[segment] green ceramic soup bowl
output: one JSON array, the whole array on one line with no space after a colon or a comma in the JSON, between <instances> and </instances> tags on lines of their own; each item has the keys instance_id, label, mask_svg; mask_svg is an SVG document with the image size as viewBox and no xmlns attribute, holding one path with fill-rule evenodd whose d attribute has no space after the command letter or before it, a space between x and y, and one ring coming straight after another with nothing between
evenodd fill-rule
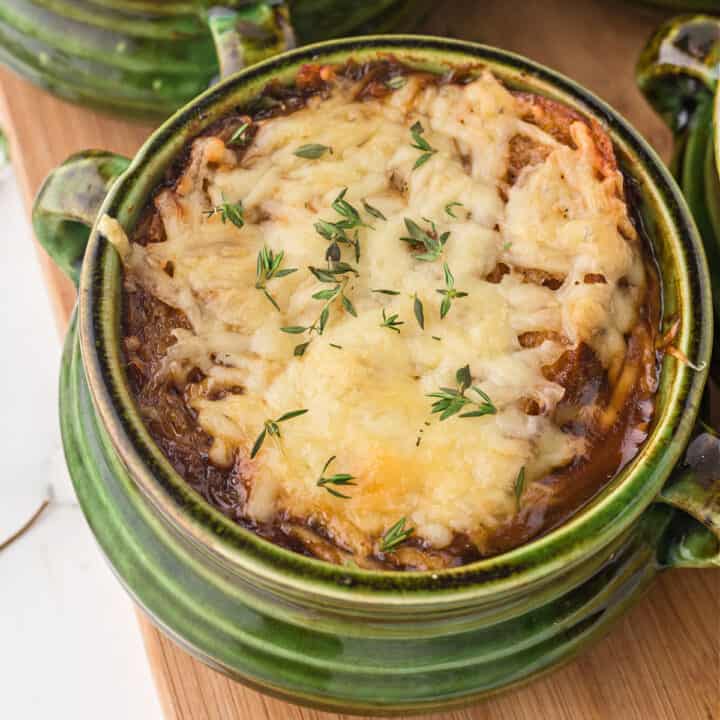
<instances>
[{"instance_id":1,"label":"green ceramic soup bowl","mask_svg":"<svg viewBox=\"0 0 720 720\"><path fill-rule=\"evenodd\" d=\"M0 4L0 61L31 81L68 100L129 117L161 120L202 91L220 74L226 74L300 44L356 33L412 28L429 4L424 0L189 0L3 0Z\"/></svg>"},{"instance_id":2,"label":"green ceramic soup bowl","mask_svg":"<svg viewBox=\"0 0 720 720\"><path fill-rule=\"evenodd\" d=\"M568 660L602 633L639 597L660 570L677 566L703 567L719 564L719 484L702 460L718 447L710 433L697 434L685 459L706 381L713 332L710 281L702 244L690 214L672 178L646 142L608 106L570 80L518 56L489 47L427 36L349 38L296 50L242 71L196 99L155 131L132 161L99 152L75 155L48 177L35 202L34 223L39 240L79 285L78 307L66 342L61 375L61 421L67 461L81 505L105 555L129 593L159 627L206 663L253 687L299 703L352 713L394 713L424 711L464 704L529 679ZM664 357L654 428L638 456L587 505L563 526L509 553L457 568L434 572L373 572L333 565L286 551L237 526L200 498L173 470L144 427L126 382L119 342L121 263L114 249L93 226L96 217L108 212L130 232L153 190L191 138L230 111L251 101L270 80L289 83L303 62L368 61L390 53L414 67L442 73L452 67L490 68L509 86L548 95L602 121L613 138L622 167L637 190L638 209L653 246L662 278L665 327L681 321L675 344L689 362Z\"/></svg>"}]
</instances>

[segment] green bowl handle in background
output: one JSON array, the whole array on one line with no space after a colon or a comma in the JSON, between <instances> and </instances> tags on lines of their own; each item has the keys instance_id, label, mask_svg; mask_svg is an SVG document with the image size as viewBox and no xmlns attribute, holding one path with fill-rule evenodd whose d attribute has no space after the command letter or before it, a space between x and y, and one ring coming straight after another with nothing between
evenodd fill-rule
<instances>
[{"instance_id":1,"label":"green bowl handle in background","mask_svg":"<svg viewBox=\"0 0 720 720\"><path fill-rule=\"evenodd\" d=\"M211 8L208 12L207 21L213 37L219 62L221 76L225 77L270 56L295 47L296 43L294 32L290 23L288 8L284 2L258 2L249 4L243 4L235 9L229 7L232 3Z\"/></svg>"},{"instance_id":2,"label":"green bowl handle in background","mask_svg":"<svg viewBox=\"0 0 720 720\"><path fill-rule=\"evenodd\" d=\"M695 109L705 99L714 95L720 68L719 64L720 18L704 15L677 17L662 25L647 43L640 56L636 70L637 83L649 102L676 134L687 129Z\"/></svg>"},{"instance_id":3,"label":"green bowl handle in background","mask_svg":"<svg viewBox=\"0 0 720 720\"><path fill-rule=\"evenodd\" d=\"M678 466L658 497L658 501L680 510L670 528L665 547L659 549L660 559L664 565L672 567L720 567L720 438L715 431L699 423L699 431L688 447L684 462Z\"/></svg>"},{"instance_id":4,"label":"green bowl handle in background","mask_svg":"<svg viewBox=\"0 0 720 720\"><path fill-rule=\"evenodd\" d=\"M636 76L638 84L648 101L663 118L675 134L675 149L671 168L679 182L702 236L711 273L715 316L720 319L720 184L715 150L714 123L716 86L720 72L720 17L698 15L675 18L663 25L648 42L639 59ZM720 372L717 368L720 358L720 333L715 333L715 380L720 383Z\"/></svg>"},{"instance_id":5,"label":"green bowl handle in background","mask_svg":"<svg viewBox=\"0 0 720 720\"><path fill-rule=\"evenodd\" d=\"M130 161L124 157L103 151L84 151L70 157L46 178L35 199L32 210L32 223L37 239L58 266L78 285L80 268L92 225L110 186L126 169Z\"/></svg>"}]
</instances>

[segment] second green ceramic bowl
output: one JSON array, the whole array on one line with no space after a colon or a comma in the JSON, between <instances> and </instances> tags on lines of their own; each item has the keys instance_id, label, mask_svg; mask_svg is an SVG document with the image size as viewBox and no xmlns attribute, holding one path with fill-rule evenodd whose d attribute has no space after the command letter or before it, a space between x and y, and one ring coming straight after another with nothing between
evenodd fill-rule
<instances>
[{"instance_id":1,"label":"second green ceramic bowl","mask_svg":"<svg viewBox=\"0 0 720 720\"><path fill-rule=\"evenodd\" d=\"M220 75L226 75L297 45L369 30L376 33L412 28L429 6L427 0L233 0L1 0L0 5L0 61L33 82L66 99L127 117L161 120L205 89Z\"/></svg>"},{"instance_id":2,"label":"second green ceramic bowl","mask_svg":"<svg viewBox=\"0 0 720 720\"><path fill-rule=\"evenodd\" d=\"M693 453L688 464L683 463L706 380L713 329L708 268L695 226L675 182L644 140L607 105L568 79L523 58L489 47L426 36L350 38L294 51L241 72L194 100L152 135L132 161L105 153L87 153L71 158L48 178L35 203L34 224L40 241L79 285L78 314L66 342L61 381L61 419L67 462L81 505L102 549L124 586L158 625L205 662L254 687L300 703L355 713L401 713L453 707L527 680L566 661L602 633L639 596L662 567L718 565L718 491L705 483L707 474ZM290 83L303 62L369 61L389 53L414 67L440 73L455 67L491 70L509 86L551 96L602 122L612 137L621 165L637 191L639 212L650 236L663 282L665 326L681 321L676 344L689 363L667 356L663 361L656 419L649 438L636 458L569 522L543 537L500 556L440 572L372 572L332 565L284 550L235 525L207 503L176 474L143 425L125 378L119 340L121 266L115 250L93 226L99 214L110 213L130 232L155 187L190 139L228 112L253 100L269 81Z\"/></svg>"}]
</instances>

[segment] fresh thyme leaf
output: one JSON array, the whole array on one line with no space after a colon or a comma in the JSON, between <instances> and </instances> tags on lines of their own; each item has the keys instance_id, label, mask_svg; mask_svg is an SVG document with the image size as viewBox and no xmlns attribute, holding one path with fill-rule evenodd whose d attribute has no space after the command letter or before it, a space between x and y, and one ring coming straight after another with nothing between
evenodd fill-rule
<instances>
[{"instance_id":1,"label":"fresh thyme leaf","mask_svg":"<svg viewBox=\"0 0 720 720\"><path fill-rule=\"evenodd\" d=\"M234 204L225 202L216 206L210 210L203 212L207 217L211 217L216 214L220 214L223 225L228 221L229 221L238 228L242 228L244 225L243 207L241 202Z\"/></svg>"},{"instance_id":2,"label":"fresh thyme leaf","mask_svg":"<svg viewBox=\"0 0 720 720\"><path fill-rule=\"evenodd\" d=\"M328 321L329 317L329 307L326 305L322 310L320 314L319 321L319 334L322 335L324 331Z\"/></svg>"},{"instance_id":3,"label":"fresh thyme leaf","mask_svg":"<svg viewBox=\"0 0 720 720\"><path fill-rule=\"evenodd\" d=\"M517 510L520 511L522 497L524 493L526 485L525 466L523 466L520 470L515 481L514 490L515 497Z\"/></svg>"},{"instance_id":4,"label":"fresh thyme leaf","mask_svg":"<svg viewBox=\"0 0 720 720\"><path fill-rule=\"evenodd\" d=\"M279 328L281 331L290 334L301 334L305 332L308 328L301 326L287 326Z\"/></svg>"},{"instance_id":5,"label":"fresh thyme leaf","mask_svg":"<svg viewBox=\"0 0 720 720\"><path fill-rule=\"evenodd\" d=\"M380 545L380 551L384 553L391 553L395 551L397 547L408 539L414 533L414 528L409 527L405 528L406 518L403 517L387 530L382 539Z\"/></svg>"},{"instance_id":6,"label":"fresh thyme leaf","mask_svg":"<svg viewBox=\"0 0 720 720\"><path fill-rule=\"evenodd\" d=\"M309 268L310 271L318 281L326 283L332 283L336 282L336 279L332 273L328 270L322 268L318 268L310 266Z\"/></svg>"},{"instance_id":7,"label":"fresh thyme leaf","mask_svg":"<svg viewBox=\"0 0 720 720\"><path fill-rule=\"evenodd\" d=\"M333 489L329 487L325 484L321 485L332 495L339 498L344 499L351 499L351 497ZM355 485L357 483L346 483L351 485Z\"/></svg>"},{"instance_id":8,"label":"fresh thyme leaf","mask_svg":"<svg viewBox=\"0 0 720 720\"><path fill-rule=\"evenodd\" d=\"M250 126L249 122L244 122L233 134L226 145L230 146L238 144L243 144L246 140L245 136L247 131Z\"/></svg>"},{"instance_id":9,"label":"fresh thyme leaf","mask_svg":"<svg viewBox=\"0 0 720 720\"><path fill-rule=\"evenodd\" d=\"M342 349L344 348L340 345L332 343L329 343L330 346L336 349Z\"/></svg>"},{"instance_id":10,"label":"fresh thyme leaf","mask_svg":"<svg viewBox=\"0 0 720 720\"><path fill-rule=\"evenodd\" d=\"M423 136L424 132L424 129L420 121L417 121L411 126L410 131L414 142L410 145L415 148L427 152L433 152L434 150Z\"/></svg>"},{"instance_id":11,"label":"fresh thyme leaf","mask_svg":"<svg viewBox=\"0 0 720 720\"><path fill-rule=\"evenodd\" d=\"M359 275L358 271L353 267L347 263L343 262L334 262L331 268L322 268L310 266L308 268L309 270L318 281L325 283L337 283L338 281L337 276L352 272L355 276Z\"/></svg>"},{"instance_id":12,"label":"fresh thyme leaf","mask_svg":"<svg viewBox=\"0 0 720 720\"><path fill-rule=\"evenodd\" d=\"M507 251L508 250L512 247L512 242L510 241L506 241L503 245L503 250Z\"/></svg>"},{"instance_id":13,"label":"fresh thyme leaf","mask_svg":"<svg viewBox=\"0 0 720 720\"><path fill-rule=\"evenodd\" d=\"M369 204L366 200L363 200L363 206L366 212L372 216L376 218L381 220L386 221L387 219L382 212L373 206Z\"/></svg>"},{"instance_id":14,"label":"fresh thyme leaf","mask_svg":"<svg viewBox=\"0 0 720 720\"><path fill-rule=\"evenodd\" d=\"M440 341L441 341L442 338L438 336L433 336L435 335L431 336L433 340Z\"/></svg>"},{"instance_id":15,"label":"fresh thyme leaf","mask_svg":"<svg viewBox=\"0 0 720 720\"><path fill-rule=\"evenodd\" d=\"M413 167L413 170L418 168L427 162L437 151L436 149L432 148L423 136L424 132L424 128L418 120L410 129L411 135L414 142L410 146L423 152L417 159Z\"/></svg>"},{"instance_id":16,"label":"fresh thyme leaf","mask_svg":"<svg viewBox=\"0 0 720 720\"><path fill-rule=\"evenodd\" d=\"M341 298L342 304L346 311L354 317L357 317L357 313L352 303L346 295L342 293Z\"/></svg>"},{"instance_id":17,"label":"fresh thyme leaf","mask_svg":"<svg viewBox=\"0 0 720 720\"><path fill-rule=\"evenodd\" d=\"M472 379L468 364L456 371L456 388L441 387L439 391L426 395L434 400L431 409L432 414L440 413L440 422L456 414L460 413L459 417L478 417L490 414L495 414L497 410L488 395L478 387L472 385ZM466 396L466 392L470 389L478 394L483 402ZM460 411L469 406L475 406L477 409L462 413Z\"/></svg>"},{"instance_id":18,"label":"fresh thyme leaf","mask_svg":"<svg viewBox=\"0 0 720 720\"><path fill-rule=\"evenodd\" d=\"M332 455L325 464L320 477L316 483L317 486L322 487L334 496L344 499L350 499L350 496L342 494L342 493L327 486L329 485L346 486L355 486L355 477L347 473L338 473L325 478L325 472L330 465L337 457Z\"/></svg>"},{"instance_id":19,"label":"fresh thyme leaf","mask_svg":"<svg viewBox=\"0 0 720 720\"><path fill-rule=\"evenodd\" d=\"M459 202L452 202L445 205L445 212L451 217L456 219L458 217L454 214L453 209L455 207L463 207L463 203Z\"/></svg>"},{"instance_id":20,"label":"fresh thyme leaf","mask_svg":"<svg viewBox=\"0 0 720 720\"><path fill-rule=\"evenodd\" d=\"M293 154L304 159L318 159L328 151L332 152L330 147L320 144L314 144L312 143L303 145L296 149Z\"/></svg>"},{"instance_id":21,"label":"fresh thyme leaf","mask_svg":"<svg viewBox=\"0 0 720 720\"><path fill-rule=\"evenodd\" d=\"M451 301L450 297L446 295L441 302L440 311L440 315L441 321L446 316L449 311L451 307Z\"/></svg>"},{"instance_id":22,"label":"fresh thyme leaf","mask_svg":"<svg viewBox=\"0 0 720 720\"><path fill-rule=\"evenodd\" d=\"M402 294L398 291L391 290L387 289L372 289L371 292L394 296L395 296Z\"/></svg>"},{"instance_id":23,"label":"fresh thyme leaf","mask_svg":"<svg viewBox=\"0 0 720 720\"><path fill-rule=\"evenodd\" d=\"M484 405L479 410L459 414L459 417L464 418L477 417L481 417L490 414L496 414L496 408Z\"/></svg>"},{"instance_id":24,"label":"fresh thyme leaf","mask_svg":"<svg viewBox=\"0 0 720 720\"><path fill-rule=\"evenodd\" d=\"M318 220L314 225L316 232L329 241L336 242L336 238L342 238L344 234L336 228L335 224L322 220Z\"/></svg>"},{"instance_id":25,"label":"fresh thyme leaf","mask_svg":"<svg viewBox=\"0 0 720 720\"><path fill-rule=\"evenodd\" d=\"M312 298L318 300L332 300L337 296L340 291L340 285L335 286L335 287L323 290L316 293L312 295Z\"/></svg>"},{"instance_id":26,"label":"fresh thyme leaf","mask_svg":"<svg viewBox=\"0 0 720 720\"><path fill-rule=\"evenodd\" d=\"M414 313L419 326L424 331L424 312L423 305L419 298L415 294L414 299Z\"/></svg>"},{"instance_id":27,"label":"fresh thyme leaf","mask_svg":"<svg viewBox=\"0 0 720 720\"><path fill-rule=\"evenodd\" d=\"M418 157L413 166L413 170L417 169L423 165L431 158L435 151L431 152L433 153L427 152L429 153L424 153Z\"/></svg>"},{"instance_id":28,"label":"fresh thyme leaf","mask_svg":"<svg viewBox=\"0 0 720 720\"><path fill-rule=\"evenodd\" d=\"M440 308L440 318L444 319L450 309L453 299L467 297L468 293L455 289L454 285L455 283L454 277L447 263L443 264L445 284L445 289L439 289L435 291L444 296Z\"/></svg>"},{"instance_id":29,"label":"fresh thyme leaf","mask_svg":"<svg viewBox=\"0 0 720 720\"><path fill-rule=\"evenodd\" d=\"M297 271L297 268L287 268L281 269L280 266L284 258L284 251L281 251L275 255L272 250L265 246L258 252L256 267L256 279L255 288L261 290L270 303L280 312L280 309L276 301L272 296L267 289L266 284L270 279L284 277Z\"/></svg>"},{"instance_id":30,"label":"fresh thyme leaf","mask_svg":"<svg viewBox=\"0 0 720 720\"><path fill-rule=\"evenodd\" d=\"M454 277L451 272L448 264L444 262L443 266L444 276L447 290L454 288Z\"/></svg>"},{"instance_id":31,"label":"fresh thyme leaf","mask_svg":"<svg viewBox=\"0 0 720 720\"><path fill-rule=\"evenodd\" d=\"M403 76L399 75L390 78L385 81L385 85L389 88L395 90L399 89L405 86L407 82L407 78Z\"/></svg>"},{"instance_id":32,"label":"fresh thyme leaf","mask_svg":"<svg viewBox=\"0 0 720 720\"><path fill-rule=\"evenodd\" d=\"M327 271L332 274L336 275L348 273L353 273L356 277L360 275L356 268L345 262L340 261L333 264L332 270Z\"/></svg>"},{"instance_id":33,"label":"fresh thyme leaf","mask_svg":"<svg viewBox=\"0 0 720 720\"><path fill-rule=\"evenodd\" d=\"M388 317L384 308L382 310L382 315L383 321L380 325L380 327L386 327L400 334L399 326L405 323L398 320L399 314L393 314Z\"/></svg>"},{"instance_id":34,"label":"fresh thyme leaf","mask_svg":"<svg viewBox=\"0 0 720 720\"><path fill-rule=\"evenodd\" d=\"M301 409L299 410L291 411L284 414L278 418L275 422L279 423L302 415L307 413L309 409Z\"/></svg>"},{"instance_id":35,"label":"fresh thyme leaf","mask_svg":"<svg viewBox=\"0 0 720 720\"><path fill-rule=\"evenodd\" d=\"M259 452L267 435L280 438L281 436L279 425L280 423L307 413L308 409L301 409L292 411L286 413L274 420L269 419L264 422L263 428L254 443L251 451L250 458L253 459Z\"/></svg>"},{"instance_id":36,"label":"fresh thyme leaf","mask_svg":"<svg viewBox=\"0 0 720 720\"><path fill-rule=\"evenodd\" d=\"M267 429L264 427L254 443L251 451L250 458L253 459L257 454L261 448L267 433Z\"/></svg>"},{"instance_id":37,"label":"fresh thyme leaf","mask_svg":"<svg viewBox=\"0 0 720 720\"><path fill-rule=\"evenodd\" d=\"M280 312L280 308L278 304L271 294L265 288L261 288L264 295L269 302Z\"/></svg>"},{"instance_id":38,"label":"fresh thyme leaf","mask_svg":"<svg viewBox=\"0 0 720 720\"><path fill-rule=\"evenodd\" d=\"M307 341L307 342L299 344L295 347L293 352L294 356L300 357L303 356L307 348L311 341Z\"/></svg>"}]
</instances>

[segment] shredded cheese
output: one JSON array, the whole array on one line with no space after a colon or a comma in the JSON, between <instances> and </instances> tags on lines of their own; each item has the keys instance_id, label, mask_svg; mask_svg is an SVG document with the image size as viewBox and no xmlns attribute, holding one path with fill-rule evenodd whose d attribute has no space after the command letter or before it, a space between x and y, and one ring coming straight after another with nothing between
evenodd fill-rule
<instances>
[{"instance_id":1,"label":"shredded cheese","mask_svg":"<svg viewBox=\"0 0 720 720\"><path fill-rule=\"evenodd\" d=\"M589 344L606 367L623 365L625 335L637 319L637 298L645 282L641 254L621 196L622 175L601 176L586 125L573 124L574 147L567 147L524 119L516 99L488 72L467 85L426 85L411 75L405 87L382 99L357 102L340 80L328 98L313 98L303 110L261 122L253 142L240 159L216 137L195 140L190 162L176 188L162 190L155 201L168 240L143 246L129 242L118 222L106 217L100 228L119 249L129 279L187 316L193 330L177 329L162 368L167 377L183 383L194 367L206 375L191 402L200 426L213 438L211 461L228 467L238 452L246 458L265 421L304 407L309 413L281 425L281 439L268 438L253 461L246 514L260 523L280 517L315 518L341 546L366 555L381 535L402 516L432 548L446 547L457 532L478 540L517 511L514 484L522 467L530 484L584 451L581 440L559 430L550 413L564 395L563 387L545 378L542 369L582 342ZM359 276L346 286L358 317L333 303L324 335L313 337L303 357L293 356L294 345L308 338L280 332L282 326L309 326L323 305L311 296L324 288L306 268L323 265L328 242L313 229L317 220L340 220L330 205L342 189L370 227L360 228ZM498 409L494 416L436 420L427 394L453 384L456 370L465 365ZM405 217L428 229L427 217L449 235L441 259L421 263L405 241ZM285 253L284 265L299 271L268 283L279 313L255 286L257 254L264 246ZM525 167L510 187L506 180L509 142L520 133L548 148L544 161ZM498 284L484 279L499 264L542 271L564 278L558 290L524 281L522 273L508 272ZM351 499L338 499L316 484L324 464L334 454L333 470L353 474L356 485L343 490ZM468 293L439 318L444 261L452 270L456 288ZM410 127L419 120L434 154L420 168L412 169L420 152L411 146ZM206 210L224 202L243 204L246 222L241 229ZM333 149L315 160L293 154L305 143L319 143ZM552 331L538 347L522 348L517 336L528 331ZM381 309L403 321L399 333L382 326ZM421 329L412 312L415 295L424 303L425 329ZM533 417L522 411L522 400L535 399L544 412ZM386 221L362 211L363 199L382 212ZM243 387L243 394L212 395L211 389ZM588 273L602 275L606 282L584 283ZM343 246L343 260L356 265L351 249ZM396 296L373 293L373 289L394 289ZM455 219L444 209L455 202ZM172 262L172 277L163 269Z\"/></svg>"}]
</instances>

